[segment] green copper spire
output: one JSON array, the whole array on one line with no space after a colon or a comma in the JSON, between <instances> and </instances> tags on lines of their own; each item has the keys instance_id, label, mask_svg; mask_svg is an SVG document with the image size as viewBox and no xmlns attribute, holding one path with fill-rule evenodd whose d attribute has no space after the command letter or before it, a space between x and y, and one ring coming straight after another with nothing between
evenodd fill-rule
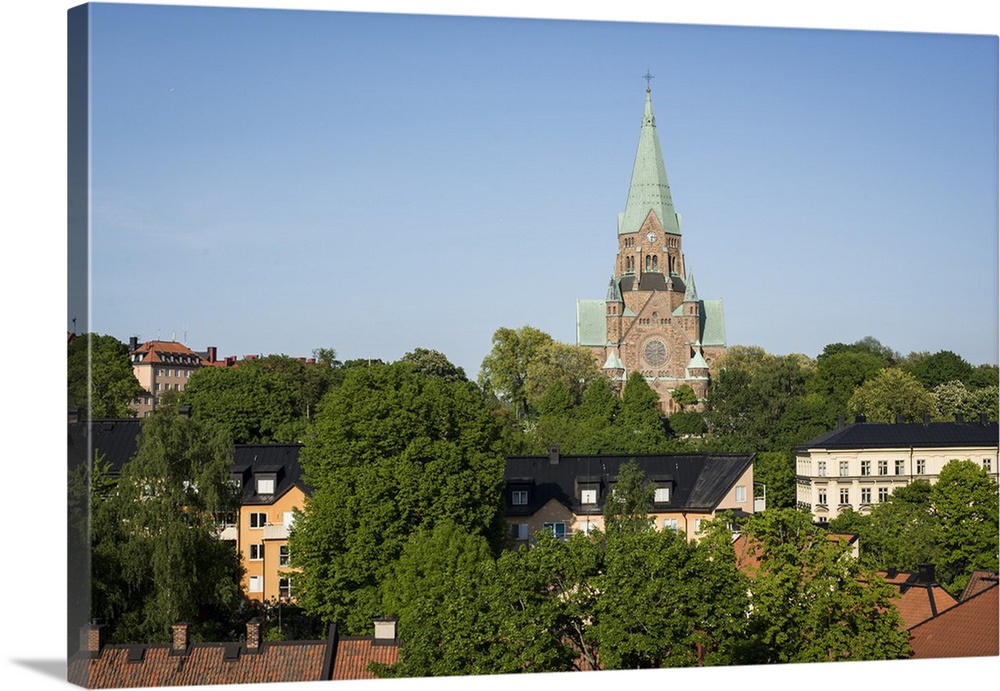
<instances>
[{"instance_id":1,"label":"green copper spire","mask_svg":"<svg viewBox=\"0 0 1000 691\"><path fill-rule=\"evenodd\" d=\"M656 214L667 233L680 234L679 222L673 206L652 107L649 88L647 85L645 105L638 146L633 169L626 208L619 221L619 234L638 232L651 209Z\"/></svg>"},{"instance_id":2,"label":"green copper spire","mask_svg":"<svg viewBox=\"0 0 1000 691\"><path fill-rule=\"evenodd\" d=\"M686 289L685 291L684 302L698 302L699 300L695 286L694 277L692 272L688 272Z\"/></svg>"}]
</instances>

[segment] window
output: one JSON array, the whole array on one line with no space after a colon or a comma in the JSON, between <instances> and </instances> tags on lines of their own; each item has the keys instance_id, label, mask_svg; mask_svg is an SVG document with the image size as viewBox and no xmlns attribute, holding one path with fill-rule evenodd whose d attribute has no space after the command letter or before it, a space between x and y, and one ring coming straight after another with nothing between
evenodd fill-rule
<instances>
[{"instance_id":1,"label":"window","mask_svg":"<svg viewBox=\"0 0 1000 691\"><path fill-rule=\"evenodd\" d=\"M696 518L694 522L694 532L697 534L702 532L702 523L704 519L700 518Z\"/></svg>"},{"instance_id":2,"label":"window","mask_svg":"<svg viewBox=\"0 0 1000 691\"><path fill-rule=\"evenodd\" d=\"M818 475L822 477L826 475L826 461L821 460L817 462L817 469Z\"/></svg>"},{"instance_id":3,"label":"window","mask_svg":"<svg viewBox=\"0 0 1000 691\"><path fill-rule=\"evenodd\" d=\"M861 460L861 476L867 476L871 475L871 460Z\"/></svg>"},{"instance_id":4,"label":"window","mask_svg":"<svg viewBox=\"0 0 1000 691\"><path fill-rule=\"evenodd\" d=\"M249 585L248 590L252 593L258 593L263 592L263 576L249 576Z\"/></svg>"},{"instance_id":5,"label":"window","mask_svg":"<svg viewBox=\"0 0 1000 691\"><path fill-rule=\"evenodd\" d=\"M878 463L878 473L881 477L888 474L888 460L879 460Z\"/></svg>"},{"instance_id":6,"label":"window","mask_svg":"<svg viewBox=\"0 0 1000 691\"><path fill-rule=\"evenodd\" d=\"M840 487L839 492L840 505L846 505L850 503L850 487Z\"/></svg>"},{"instance_id":7,"label":"window","mask_svg":"<svg viewBox=\"0 0 1000 691\"><path fill-rule=\"evenodd\" d=\"M597 489L582 489L581 492L581 504L597 504Z\"/></svg>"},{"instance_id":8,"label":"window","mask_svg":"<svg viewBox=\"0 0 1000 691\"><path fill-rule=\"evenodd\" d=\"M670 499L670 487L657 487L655 490L654 499L654 503L669 503Z\"/></svg>"},{"instance_id":9,"label":"window","mask_svg":"<svg viewBox=\"0 0 1000 691\"><path fill-rule=\"evenodd\" d=\"M528 540L528 524L524 523L518 523L516 524L510 524L509 529L509 537L513 540Z\"/></svg>"},{"instance_id":10,"label":"window","mask_svg":"<svg viewBox=\"0 0 1000 691\"><path fill-rule=\"evenodd\" d=\"M839 476L847 476L849 473L849 462L845 460L841 460L839 463Z\"/></svg>"},{"instance_id":11,"label":"window","mask_svg":"<svg viewBox=\"0 0 1000 691\"><path fill-rule=\"evenodd\" d=\"M288 545L279 545L279 566L288 566L289 562L289 550Z\"/></svg>"},{"instance_id":12,"label":"window","mask_svg":"<svg viewBox=\"0 0 1000 691\"><path fill-rule=\"evenodd\" d=\"M871 504L872 494L870 487L861 487L861 504Z\"/></svg>"},{"instance_id":13,"label":"window","mask_svg":"<svg viewBox=\"0 0 1000 691\"><path fill-rule=\"evenodd\" d=\"M250 528L262 528L266 525L267 519L267 514L263 512L254 512L250 514Z\"/></svg>"},{"instance_id":14,"label":"window","mask_svg":"<svg viewBox=\"0 0 1000 691\"><path fill-rule=\"evenodd\" d=\"M291 592L290 587L291 579L288 577L283 577L279 579L279 599L286 600L291 597Z\"/></svg>"},{"instance_id":15,"label":"window","mask_svg":"<svg viewBox=\"0 0 1000 691\"><path fill-rule=\"evenodd\" d=\"M275 486L275 482L274 478L256 478L256 490L257 494L265 494L269 495L274 493Z\"/></svg>"},{"instance_id":16,"label":"window","mask_svg":"<svg viewBox=\"0 0 1000 691\"><path fill-rule=\"evenodd\" d=\"M528 492L525 490L513 490L512 493L512 505L526 505L528 502Z\"/></svg>"},{"instance_id":17,"label":"window","mask_svg":"<svg viewBox=\"0 0 1000 691\"><path fill-rule=\"evenodd\" d=\"M883 502L887 500L889 495L889 487L878 487L878 501Z\"/></svg>"},{"instance_id":18,"label":"window","mask_svg":"<svg viewBox=\"0 0 1000 691\"><path fill-rule=\"evenodd\" d=\"M256 544L249 544L249 559L252 561L264 560L264 547L263 543L258 543Z\"/></svg>"},{"instance_id":19,"label":"window","mask_svg":"<svg viewBox=\"0 0 1000 691\"><path fill-rule=\"evenodd\" d=\"M894 469L896 475L901 475L905 474L905 461L901 459L897 459L895 462Z\"/></svg>"},{"instance_id":20,"label":"window","mask_svg":"<svg viewBox=\"0 0 1000 691\"><path fill-rule=\"evenodd\" d=\"M818 488L817 504L822 505L827 505L827 492L825 487Z\"/></svg>"},{"instance_id":21,"label":"window","mask_svg":"<svg viewBox=\"0 0 1000 691\"><path fill-rule=\"evenodd\" d=\"M921 475L926 473L926 463L925 459L916 459L916 473Z\"/></svg>"},{"instance_id":22,"label":"window","mask_svg":"<svg viewBox=\"0 0 1000 691\"><path fill-rule=\"evenodd\" d=\"M735 489L735 501L738 503L746 503L746 486L737 486Z\"/></svg>"},{"instance_id":23,"label":"window","mask_svg":"<svg viewBox=\"0 0 1000 691\"><path fill-rule=\"evenodd\" d=\"M984 470L988 473L992 472L992 467L991 460L990 458L986 458L984 459L983 460L983 466Z\"/></svg>"},{"instance_id":24,"label":"window","mask_svg":"<svg viewBox=\"0 0 1000 691\"><path fill-rule=\"evenodd\" d=\"M662 527L665 529L669 529L674 531L678 530L678 518L664 518L662 522Z\"/></svg>"},{"instance_id":25,"label":"window","mask_svg":"<svg viewBox=\"0 0 1000 691\"><path fill-rule=\"evenodd\" d=\"M566 538L566 528L565 523L561 522L556 523L547 523L543 524L543 529L547 531L556 538L561 539Z\"/></svg>"}]
</instances>

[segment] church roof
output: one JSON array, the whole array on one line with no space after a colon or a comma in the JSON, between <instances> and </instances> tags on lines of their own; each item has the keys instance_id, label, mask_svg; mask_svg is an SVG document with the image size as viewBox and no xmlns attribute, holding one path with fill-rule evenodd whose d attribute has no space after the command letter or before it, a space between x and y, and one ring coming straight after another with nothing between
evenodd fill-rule
<instances>
[{"instance_id":1,"label":"church roof","mask_svg":"<svg viewBox=\"0 0 1000 691\"><path fill-rule=\"evenodd\" d=\"M638 232L651 210L656 214L666 232L680 235L680 225L673 206L651 103L650 92L647 87L646 98L638 146L625 210L619 221L619 234Z\"/></svg>"},{"instance_id":2,"label":"church roof","mask_svg":"<svg viewBox=\"0 0 1000 691\"><path fill-rule=\"evenodd\" d=\"M698 298L697 291L695 286L693 273L689 272L687 278L687 284L685 292L684 302L697 302Z\"/></svg>"},{"instance_id":3,"label":"church roof","mask_svg":"<svg viewBox=\"0 0 1000 691\"><path fill-rule=\"evenodd\" d=\"M607 341L607 304L605 300L583 299L577 299L577 344L581 346L604 346Z\"/></svg>"},{"instance_id":4,"label":"church roof","mask_svg":"<svg viewBox=\"0 0 1000 691\"><path fill-rule=\"evenodd\" d=\"M621 302L623 299L618 284L618 282L613 275L609 282L606 301L610 301Z\"/></svg>"},{"instance_id":5,"label":"church roof","mask_svg":"<svg viewBox=\"0 0 1000 691\"><path fill-rule=\"evenodd\" d=\"M700 352L695 352L694 356L691 359L687 367L689 369L708 369L708 365L704 358Z\"/></svg>"},{"instance_id":6,"label":"church roof","mask_svg":"<svg viewBox=\"0 0 1000 691\"><path fill-rule=\"evenodd\" d=\"M726 336L724 320L723 301L719 300L701 300L701 345L706 346L726 346Z\"/></svg>"}]
</instances>

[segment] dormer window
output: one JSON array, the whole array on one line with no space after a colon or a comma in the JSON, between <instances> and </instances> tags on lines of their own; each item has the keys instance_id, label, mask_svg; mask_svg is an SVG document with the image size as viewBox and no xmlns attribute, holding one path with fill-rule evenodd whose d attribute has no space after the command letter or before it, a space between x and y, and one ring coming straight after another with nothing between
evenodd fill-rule
<instances>
[{"instance_id":1,"label":"dormer window","mask_svg":"<svg viewBox=\"0 0 1000 691\"><path fill-rule=\"evenodd\" d=\"M582 489L581 492L581 504L589 505L593 505L597 503L597 489Z\"/></svg>"},{"instance_id":2,"label":"dormer window","mask_svg":"<svg viewBox=\"0 0 1000 691\"><path fill-rule=\"evenodd\" d=\"M527 505L528 501L528 494L527 490L513 490L511 493L511 501L512 505L519 506Z\"/></svg>"},{"instance_id":3,"label":"dormer window","mask_svg":"<svg viewBox=\"0 0 1000 691\"><path fill-rule=\"evenodd\" d=\"M656 487L654 495L654 503L670 503L670 487Z\"/></svg>"},{"instance_id":4,"label":"dormer window","mask_svg":"<svg viewBox=\"0 0 1000 691\"><path fill-rule=\"evenodd\" d=\"M255 488L257 494L267 495L274 494L275 490L275 484L276 484L274 475L268 475L266 476L259 476L255 478Z\"/></svg>"}]
</instances>

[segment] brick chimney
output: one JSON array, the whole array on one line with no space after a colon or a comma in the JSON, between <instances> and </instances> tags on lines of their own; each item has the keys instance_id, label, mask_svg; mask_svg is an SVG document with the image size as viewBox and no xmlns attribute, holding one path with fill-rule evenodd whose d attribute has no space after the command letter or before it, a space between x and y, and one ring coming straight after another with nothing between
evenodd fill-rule
<instances>
[{"instance_id":1,"label":"brick chimney","mask_svg":"<svg viewBox=\"0 0 1000 691\"><path fill-rule=\"evenodd\" d=\"M918 565L917 583L930 584L935 583L935 565L928 563L922 563Z\"/></svg>"},{"instance_id":2,"label":"brick chimney","mask_svg":"<svg viewBox=\"0 0 1000 691\"><path fill-rule=\"evenodd\" d=\"M217 362L217 346L208 346L207 351L207 360L211 363Z\"/></svg>"},{"instance_id":3,"label":"brick chimney","mask_svg":"<svg viewBox=\"0 0 1000 691\"><path fill-rule=\"evenodd\" d=\"M184 655L188 653L189 635L189 623L177 623L171 626L172 637L171 638L171 655Z\"/></svg>"},{"instance_id":4,"label":"brick chimney","mask_svg":"<svg viewBox=\"0 0 1000 691\"><path fill-rule=\"evenodd\" d=\"M247 622L246 627L246 646L247 652L255 653L259 651L261 644L261 626L259 620L255 618Z\"/></svg>"},{"instance_id":5,"label":"brick chimney","mask_svg":"<svg viewBox=\"0 0 1000 691\"><path fill-rule=\"evenodd\" d=\"M81 627L80 636L80 651L85 655L91 657L98 657L105 643L105 627L96 620L94 620Z\"/></svg>"},{"instance_id":6,"label":"brick chimney","mask_svg":"<svg viewBox=\"0 0 1000 691\"><path fill-rule=\"evenodd\" d=\"M549 447L549 463L553 465L558 465L560 461L560 449L558 445L553 445Z\"/></svg>"}]
</instances>

